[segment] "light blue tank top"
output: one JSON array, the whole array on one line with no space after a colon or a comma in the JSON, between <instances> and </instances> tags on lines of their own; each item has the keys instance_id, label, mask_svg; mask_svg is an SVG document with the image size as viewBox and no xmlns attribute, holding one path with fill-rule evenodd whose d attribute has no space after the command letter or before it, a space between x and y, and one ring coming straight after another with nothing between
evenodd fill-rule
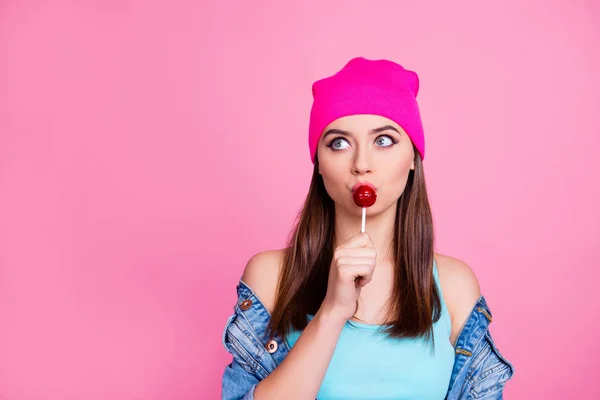
<instances>
[{"instance_id":1,"label":"light blue tank top","mask_svg":"<svg viewBox=\"0 0 600 400\"><path fill-rule=\"evenodd\" d=\"M454 350L449 339L451 331L451 319L442 295L442 312L440 320L433 325L435 348L432 347L431 341L423 338L398 339L386 337L385 333L380 331L381 325L366 324L353 321L347 322L341 333L318 394L318 400L399 399L440 400L445 398L454 362ZM285 337L288 344L291 348L302 333L295 330ZM441 296L437 267L434 260L434 276L437 287Z\"/></svg>"}]
</instances>

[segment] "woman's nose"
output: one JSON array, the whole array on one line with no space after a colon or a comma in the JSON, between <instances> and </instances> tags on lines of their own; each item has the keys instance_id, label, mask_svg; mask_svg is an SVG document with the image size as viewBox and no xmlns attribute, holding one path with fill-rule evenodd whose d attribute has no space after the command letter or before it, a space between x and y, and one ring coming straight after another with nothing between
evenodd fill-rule
<instances>
[{"instance_id":1,"label":"woman's nose","mask_svg":"<svg viewBox=\"0 0 600 400\"><path fill-rule=\"evenodd\" d=\"M371 167L369 158L368 149L358 149L354 158L352 167L353 173L358 174L363 174L367 173L371 171Z\"/></svg>"}]
</instances>

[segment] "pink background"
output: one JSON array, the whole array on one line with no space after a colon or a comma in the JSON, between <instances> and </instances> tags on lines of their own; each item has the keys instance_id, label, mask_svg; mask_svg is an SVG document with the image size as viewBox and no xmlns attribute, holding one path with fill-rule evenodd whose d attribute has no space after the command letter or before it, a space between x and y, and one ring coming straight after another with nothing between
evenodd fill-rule
<instances>
[{"instance_id":1,"label":"pink background","mask_svg":"<svg viewBox=\"0 0 600 400\"><path fill-rule=\"evenodd\" d=\"M120 1L44 1L0 1L0 399L220 399L221 374L230 357L221 346L221 330L235 302L235 286L249 257L260 250L281 247L308 187L311 168L307 144L310 83L339 69L350 57L391 58L421 75L420 101L427 139L426 171L437 230L438 251L466 260L475 271L494 314L492 329L501 351L516 365L516 375L505 391L505 399L598 399L599 268L593 248L600 244L599 136L600 130L600 3L593 1L403 2L328 1L292 2Z\"/></svg>"}]
</instances>

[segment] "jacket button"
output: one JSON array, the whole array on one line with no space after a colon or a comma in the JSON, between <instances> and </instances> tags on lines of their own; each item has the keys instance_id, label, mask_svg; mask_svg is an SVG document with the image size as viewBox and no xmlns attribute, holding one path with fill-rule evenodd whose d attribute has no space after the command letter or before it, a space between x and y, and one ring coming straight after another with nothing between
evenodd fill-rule
<instances>
[{"instance_id":1,"label":"jacket button","mask_svg":"<svg viewBox=\"0 0 600 400\"><path fill-rule=\"evenodd\" d=\"M248 310L252 305L252 301L250 300L246 300L241 303L240 308L245 311L246 310Z\"/></svg>"},{"instance_id":2,"label":"jacket button","mask_svg":"<svg viewBox=\"0 0 600 400\"><path fill-rule=\"evenodd\" d=\"M274 340L270 340L267 344L266 348L269 353L273 353L277 351L278 347L278 345L276 341Z\"/></svg>"}]
</instances>

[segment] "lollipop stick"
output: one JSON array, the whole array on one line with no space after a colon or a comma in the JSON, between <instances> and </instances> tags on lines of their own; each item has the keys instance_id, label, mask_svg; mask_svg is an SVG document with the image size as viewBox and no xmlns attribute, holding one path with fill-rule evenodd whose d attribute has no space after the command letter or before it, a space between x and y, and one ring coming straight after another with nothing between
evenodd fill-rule
<instances>
[{"instance_id":1,"label":"lollipop stick","mask_svg":"<svg viewBox=\"0 0 600 400\"><path fill-rule=\"evenodd\" d=\"M362 225L361 232L364 233L365 231L366 213L366 207L363 207L362 210Z\"/></svg>"}]
</instances>

